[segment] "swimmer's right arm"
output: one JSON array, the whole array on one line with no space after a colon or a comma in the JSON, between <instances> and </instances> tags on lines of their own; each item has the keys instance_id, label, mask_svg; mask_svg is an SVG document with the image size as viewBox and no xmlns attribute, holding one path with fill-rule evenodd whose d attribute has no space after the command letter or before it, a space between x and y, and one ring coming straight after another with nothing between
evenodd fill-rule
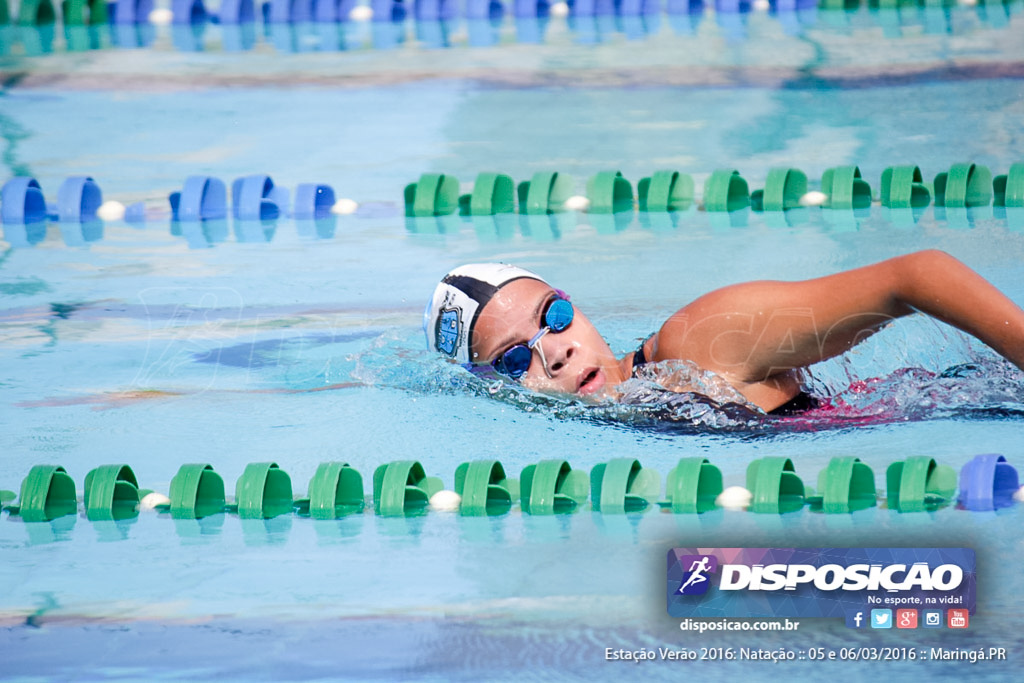
<instances>
[{"instance_id":1,"label":"swimmer's right arm","mask_svg":"<svg viewBox=\"0 0 1024 683\"><path fill-rule=\"evenodd\" d=\"M757 384L846 351L894 319L919 310L976 336L1018 366L1024 369L1024 311L966 265L944 252L932 250L906 255L861 268L801 282L762 281L735 285L706 294L674 314L659 331L655 359L687 358L737 384Z\"/></svg>"}]
</instances>

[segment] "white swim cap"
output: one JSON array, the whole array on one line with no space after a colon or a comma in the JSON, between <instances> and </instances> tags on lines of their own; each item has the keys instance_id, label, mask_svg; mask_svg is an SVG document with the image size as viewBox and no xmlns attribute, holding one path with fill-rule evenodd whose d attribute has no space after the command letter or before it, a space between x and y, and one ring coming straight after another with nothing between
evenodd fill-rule
<instances>
[{"instance_id":1,"label":"white swim cap","mask_svg":"<svg viewBox=\"0 0 1024 683\"><path fill-rule=\"evenodd\" d=\"M473 330L478 314L502 286L516 279L529 278L545 282L542 278L527 270L506 264L488 263L461 266L449 272L437 286L425 309L423 325L428 347L462 363L471 363L470 349Z\"/></svg>"}]
</instances>

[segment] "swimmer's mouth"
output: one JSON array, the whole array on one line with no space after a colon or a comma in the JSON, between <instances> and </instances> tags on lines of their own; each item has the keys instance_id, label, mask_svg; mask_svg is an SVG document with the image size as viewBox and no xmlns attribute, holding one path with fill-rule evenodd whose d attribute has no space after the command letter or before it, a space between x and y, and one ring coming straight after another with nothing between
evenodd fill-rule
<instances>
[{"instance_id":1,"label":"swimmer's mouth","mask_svg":"<svg viewBox=\"0 0 1024 683\"><path fill-rule=\"evenodd\" d=\"M593 368L583 374L576 393L586 395L594 392L602 387L604 383L602 374L599 368Z\"/></svg>"}]
</instances>

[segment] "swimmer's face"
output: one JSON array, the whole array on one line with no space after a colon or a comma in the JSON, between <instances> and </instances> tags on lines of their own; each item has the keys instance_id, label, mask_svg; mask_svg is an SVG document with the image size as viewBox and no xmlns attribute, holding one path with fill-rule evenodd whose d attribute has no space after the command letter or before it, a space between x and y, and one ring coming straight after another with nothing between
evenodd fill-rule
<instances>
[{"instance_id":1,"label":"swimmer's face","mask_svg":"<svg viewBox=\"0 0 1024 683\"><path fill-rule=\"evenodd\" d=\"M526 388L542 392L569 394L592 398L601 398L625 379L613 352L591 323L579 310L575 308L573 322L560 333L547 332L536 344L544 350L549 378L537 349L533 349L530 367L520 380ZM544 325L543 314L548 303L557 296L553 288L538 280L523 278L513 281L502 287L480 312L473 331L472 360L477 363L489 363L514 345L528 343Z\"/></svg>"}]
</instances>

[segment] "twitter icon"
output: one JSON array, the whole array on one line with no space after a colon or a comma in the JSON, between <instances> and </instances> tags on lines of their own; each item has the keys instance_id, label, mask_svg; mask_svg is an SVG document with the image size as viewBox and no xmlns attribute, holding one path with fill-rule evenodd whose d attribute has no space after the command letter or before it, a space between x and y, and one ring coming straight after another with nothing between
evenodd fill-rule
<instances>
[{"instance_id":1,"label":"twitter icon","mask_svg":"<svg viewBox=\"0 0 1024 683\"><path fill-rule=\"evenodd\" d=\"M889 609L871 609L871 627L877 629L892 629L892 611Z\"/></svg>"}]
</instances>

